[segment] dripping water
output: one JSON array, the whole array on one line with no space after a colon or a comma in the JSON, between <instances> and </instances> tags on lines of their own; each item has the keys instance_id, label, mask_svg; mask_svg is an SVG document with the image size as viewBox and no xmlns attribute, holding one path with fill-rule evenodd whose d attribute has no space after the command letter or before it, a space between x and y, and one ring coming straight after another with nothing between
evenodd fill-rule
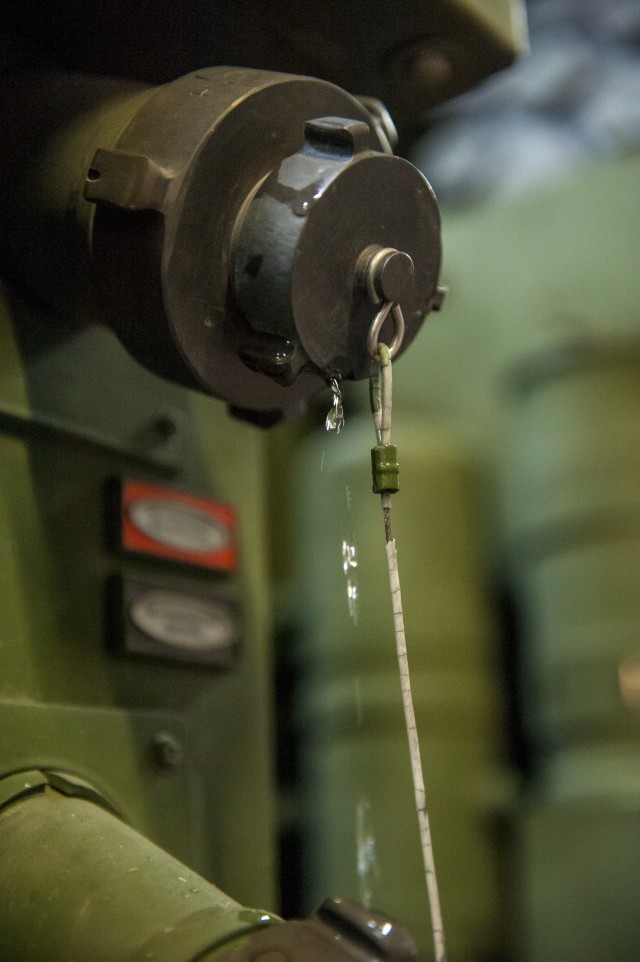
<instances>
[{"instance_id":1,"label":"dripping water","mask_svg":"<svg viewBox=\"0 0 640 962\"><path fill-rule=\"evenodd\" d=\"M326 431L335 431L338 435L344 425L343 393L340 382L338 378L332 378L329 383L333 396L333 403L326 417L325 424Z\"/></svg>"},{"instance_id":2,"label":"dripping water","mask_svg":"<svg viewBox=\"0 0 640 962\"><path fill-rule=\"evenodd\" d=\"M358 610L358 586L357 571L358 565L356 544L351 540L343 539L342 544L342 566L346 581L347 604L349 615L354 625L357 624Z\"/></svg>"},{"instance_id":3,"label":"dripping water","mask_svg":"<svg viewBox=\"0 0 640 962\"><path fill-rule=\"evenodd\" d=\"M367 796L365 787L361 786L353 801L355 809L355 868L359 898L364 907L370 907L375 895L375 889L380 877L380 872L371 809L371 801ZM344 484L344 500L340 499L333 507L342 515L344 536L340 541L341 564L346 592L347 610L351 625L355 628L358 622L359 589L358 578L359 561L353 514L353 494L349 484ZM332 394L332 404L325 420L325 430L338 436L345 424L344 399L340 382L336 377L328 383ZM355 676L355 709L358 728L363 729L366 723L364 704L362 675ZM322 471L325 464L325 452L323 449L320 467ZM327 458L330 462L331 453L327 451Z\"/></svg>"},{"instance_id":4,"label":"dripping water","mask_svg":"<svg viewBox=\"0 0 640 962\"><path fill-rule=\"evenodd\" d=\"M356 804L356 844L359 899L366 908L371 908L371 904L374 893L374 886L379 877L380 873L377 857L375 835L372 823L369 798L361 798Z\"/></svg>"}]
</instances>

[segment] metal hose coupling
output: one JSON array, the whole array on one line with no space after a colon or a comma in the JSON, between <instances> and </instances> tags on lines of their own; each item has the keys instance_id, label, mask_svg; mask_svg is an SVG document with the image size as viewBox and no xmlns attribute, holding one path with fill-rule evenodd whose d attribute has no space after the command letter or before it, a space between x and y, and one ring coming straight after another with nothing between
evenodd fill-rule
<instances>
[{"instance_id":1,"label":"metal hose coupling","mask_svg":"<svg viewBox=\"0 0 640 962\"><path fill-rule=\"evenodd\" d=\"M99 322L110 326L137 361L163 377L219 397L255 421L266 425L295 412L332 377L359 380L370 376L371 295L395 302L387 319L384 304L374 328L374 339L390 343L394 356L408 348L430 310L439 307L440 218L434 194L425 177L408 161L393 154L376 118L361 101L332 84L311 78L233 67L204 68L155 89L107 78L58 75L23 77L4 86L0 112L0 250L8 276L73 328ZM28 124L24 124L24 102L38 105Z\"/></svg>"},{"instance_id":2,"label":"metal hose coupling","mask_svg":"<svg viewBox=\"0 0 640 962\"><path fill-rule=\"evenodd\" d=\"M385 916L354 902L337 898L326 900L315 915L305 921L294 921L262 929L243 947L222 956L219 962L382 962L415 962L417 951L414 941L405 929Z\"/></svg>"}]
</instances>

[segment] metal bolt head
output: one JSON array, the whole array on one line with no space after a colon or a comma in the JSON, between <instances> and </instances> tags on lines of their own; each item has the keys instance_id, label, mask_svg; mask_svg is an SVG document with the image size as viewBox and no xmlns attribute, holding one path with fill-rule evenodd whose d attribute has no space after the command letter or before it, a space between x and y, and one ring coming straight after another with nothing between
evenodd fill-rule
<instances>
[{"instance_id":1,"label":"metal bolt head","mask_svg":"<svg viewBox=\"0 0 640 962\"><path fill-rule=\"evenodd\" d=\"M383 248L376 245L363 250L356 266L356 275L362 287L366 289L372 303L378 304L382 301L397 303L410 291L414 276L414 265L410 254L391 248Z\"/></svg>"},{"instance_id":2,"label":"metal bolt head","mask_svg":"<svg viewBox=\"0 0 640 962\"><path fill-rule=\"evenodd\" d=\"M151 741L151 748L153 760L158 767L164 770L169 770L177 768L184 761L184 748L182 743L176 736L169 732L165 731L160 731L155 734Z\"/></svg>"},{"instance_id":3,"label":"metal bolt head","mask_svg":"<svg viewBox=\"0 0 640 962\"><path fill-rule=\"evenodd\" d=\"M379 263L374 279L374 285L377 293L383 300L397 303L408 290L413 279L414 267L412 258L405 252L394 250L388 253Z\"/></svg>"},{"instance_id":4,"label":"metal bolt head","mask_svg":"<svg viewBox=\"0 0 640 962\"><path fill-rule=\"evenodd\" d=\"M173 437L177 431L177 424L171 415L167 413L161 413L154 418L153 425L154 432L159 439L163 441L167 441Z\"/></svg>"}]
</instances>

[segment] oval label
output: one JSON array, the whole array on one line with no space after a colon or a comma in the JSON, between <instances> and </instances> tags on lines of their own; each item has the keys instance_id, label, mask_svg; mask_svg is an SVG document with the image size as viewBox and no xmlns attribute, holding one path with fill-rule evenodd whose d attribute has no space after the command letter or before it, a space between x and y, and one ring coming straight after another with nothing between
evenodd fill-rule
<instances>
[{"instance_id":1,"label":"oval label","mask_svg":"<svg viewBox=\"0 0 640 962\"><path fill-rule=\"evenodd\" d=\"M214 650L233 645L236 637L236 621L230 608L221 602L200 600L162 589L144 591L130 603L129 614L135 627L152 639L167 645L193 651Z\"/></svg>"},{"instance_id":2,"label":"oval label","mask_svg":"<svg viewBox=\"0 0 640 962\"><path fill-rule=\"evenodd\" d=\"M128 515L132 523L148 537L171 548L194 553L200 553L220 551L228 545L230 540L229 531L221 521L195 506L175 501L164 500L157 498L142 498L134 501L128 506Z\"/></svg>"}]
</instances>

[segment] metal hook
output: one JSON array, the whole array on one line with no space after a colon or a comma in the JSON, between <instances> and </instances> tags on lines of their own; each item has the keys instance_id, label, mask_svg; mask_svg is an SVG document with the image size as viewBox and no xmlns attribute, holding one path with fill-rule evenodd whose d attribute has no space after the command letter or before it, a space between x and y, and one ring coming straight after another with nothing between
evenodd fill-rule
<instances>
[{"instance_id":1,"label":"metal hook","mask_svg":"<svg viewBox=\"0 0 640 962\"><path fill-rule=\"evenodd\" d=\"M391 311L394 321L394 335L388 347L391 360L402 346L405 330L404 318L399 304L391 301L386 301L376 315L369 330L367 341L368 352L372 358L378 358L378 340L381 330L388 315Z\"/></svg>"}]
</instances>

